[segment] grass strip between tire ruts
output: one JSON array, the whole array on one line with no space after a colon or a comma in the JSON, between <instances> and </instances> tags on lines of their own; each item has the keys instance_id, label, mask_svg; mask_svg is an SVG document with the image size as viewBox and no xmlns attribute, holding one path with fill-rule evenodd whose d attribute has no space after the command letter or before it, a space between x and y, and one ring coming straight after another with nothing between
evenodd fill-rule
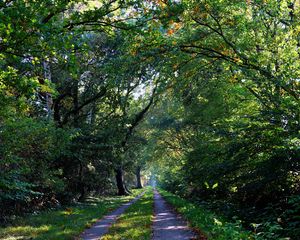
<instances>
[{"instance_id":1,"label":"grass strip between tire ruts","mask_svg":"<svg viewBox=\"0 0 300 240\"><path fill-rule=\"evenodd\" d=\"M101 238L101 240L121 240L125 239L136 240L150 240L152 231L151 228L152 224L153 208L153 191L151 187L147 188L145 194L137 202L133 204L120 216L115 224L109 229L109 233Z\"/></svg>"}]
</instances>

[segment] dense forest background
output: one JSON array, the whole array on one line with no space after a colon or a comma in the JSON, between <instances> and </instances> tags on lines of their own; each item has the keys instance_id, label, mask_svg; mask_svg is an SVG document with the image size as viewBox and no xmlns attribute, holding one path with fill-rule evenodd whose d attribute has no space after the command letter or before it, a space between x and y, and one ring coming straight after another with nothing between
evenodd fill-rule
<instances>
[{"instance_id":1,"label":"dense forest background","mask_svg":"<svg viewBox=\"0 0 300 240\"><path fill-rule=\"evenodd\" d=\"M0 219L3 224L10 222L13 216L82 200L89 194L128 194L133 186L141 187L141 171L150 173L161 187L199 203L231 219L241 219L245 227L261 233L263 239L300 239L300 104L300 2L295 0L122 0L83 1L79 0L5 0L0 3Z\"/></svg>"}]
</instances>

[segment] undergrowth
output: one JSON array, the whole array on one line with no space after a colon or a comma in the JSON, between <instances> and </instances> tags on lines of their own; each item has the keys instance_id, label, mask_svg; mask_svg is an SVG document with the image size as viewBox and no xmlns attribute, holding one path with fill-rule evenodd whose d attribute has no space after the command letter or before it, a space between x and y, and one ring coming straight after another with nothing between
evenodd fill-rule
<instances>
[{"instance_id":1,"label":"undergrowth","mask_svg":"<svg viewBox=\"0 0 300 240\"><path fill-rule=\"evenodd\" d=\"M198 206L169 192L159 189L159 191L164 198L181 214L188 220L192 227L196 228L200 230L206 235L209 240L237 240L244 239L242 240L250 239L254 239L250 231L243 230L241 223L237 218L235 222L227 222L223 219L215 214Z\"/></svg>"}]
</instances>

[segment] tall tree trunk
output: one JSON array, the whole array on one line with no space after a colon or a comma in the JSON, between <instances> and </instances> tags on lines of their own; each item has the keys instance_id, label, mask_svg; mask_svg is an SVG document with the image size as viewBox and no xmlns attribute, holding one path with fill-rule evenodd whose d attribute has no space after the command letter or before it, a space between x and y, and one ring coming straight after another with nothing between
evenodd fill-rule
<instances>
[{"instance_id":1,"label":"tall tree trunk","mask_svg":"<svg viewBox=\"0 0 300 240\"><path fill-rule=\"evenodd\" d=\"M91 108L90 109L88 113L87 118L86 120L88 124L94 124L95 122L96 116L95 111L96 113L96 107L95 103L93 103Z\"/></svg>"},{"instance_id":2,"label":"tall tree trunk","mask_svg":"<svg viewBox=\"0 0 300 240\"><path fill-rule=\"evenodd\" d=\"M124 185L123 172L121 168L116 168L118 169L115 169L116 176L116 180L118 191L118 195L120 196L127 195L126 189L125 189Z\"/></svg>"},{"instance_id":3,"label":"tall tree trunk","mask_svg":"<svg viewBox=\"0 0 300 240\"><path fill-rule=\"evenodd\" d=\"M51 119L52 115L52 106L53 102L52 95L50 93L46 92L45 95L46 104L45 106L47 113L47 118L50 119ZM49 81L50 83L52 80L52 78L50 64L48 61L43 61L44 75L44 79Z\"/></svg>"},{"instance_id":4,"label":"tall tree trunk","mask_svg":"<svg viewBox=\"0 0 300 240\"><path fill-rule=\"evenodd\" d=\"M86 190L84 180L84 171L82 162L80 162L79 169L79 180L78 187L80 194L78 201L81 202L85 199L86 195Z\"/></svg>"},{"instance_id":5,"label":"tall tree trunk","mask_svg":"<svg viewBox=\"0 0 300 240\"><path fill-rule=\"evenodd\" d=\"M60 107L59 103L56 103L55 101L53 108L53 114L54 122L58 124L59 126L60 122Z\"/></svg>"},{"instance_id":6,"label":"tall tree trunk","mask_svg":"<svg viewBox=\"0 0 300 240\"><path fill-rule=\"evenodd\" d=\"M75 85L73 89L73 99L74 115L74 126L76 129L79 125L79 110L78 105L79 107L78 91L79 90L78 87L78 82L76 79L75 84Z\"/></svg>"},{"instance_id":7,"label":"tall tree trunk","mask_svg":"<svg viewBox=\"0 0 300 240\"><path fill-rule=\"evenodd\" d=\"M136 188L140 189L141 188L143 187L141 181L141 168L139 165L136 170Z\"/></svg>"},{"instance_id":8,"label":"tall tree trunk","mask_svg":"<svg viewBox=\"0 0 300 240\"><path fill-rule=\"evenodd\" d=\"M86 190L85 185L82 181L79 185L80 196L79 196L78 200L79 202L83 202L85 200L86 196Z\"/></svg>"}]
</instances>

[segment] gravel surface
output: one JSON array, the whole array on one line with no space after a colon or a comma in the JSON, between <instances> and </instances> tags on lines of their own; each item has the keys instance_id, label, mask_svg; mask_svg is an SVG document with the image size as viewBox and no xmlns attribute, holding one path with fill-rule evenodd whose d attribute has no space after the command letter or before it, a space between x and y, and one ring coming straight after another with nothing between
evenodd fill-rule
<instances>
[{"instance_id":1,"label":"gravel surface","mask_svg":"<svg viewBox=\"0 0 300 240\"><path fill-rule=\"evenodd\" d=\"M153 226L153 235L152 240L186 240L197 239L197 235L188 227L187 222L182 219L178 214L176 214L157 191L158 190L154 190L155 214Z\"/></svg>"}]
</instances>

